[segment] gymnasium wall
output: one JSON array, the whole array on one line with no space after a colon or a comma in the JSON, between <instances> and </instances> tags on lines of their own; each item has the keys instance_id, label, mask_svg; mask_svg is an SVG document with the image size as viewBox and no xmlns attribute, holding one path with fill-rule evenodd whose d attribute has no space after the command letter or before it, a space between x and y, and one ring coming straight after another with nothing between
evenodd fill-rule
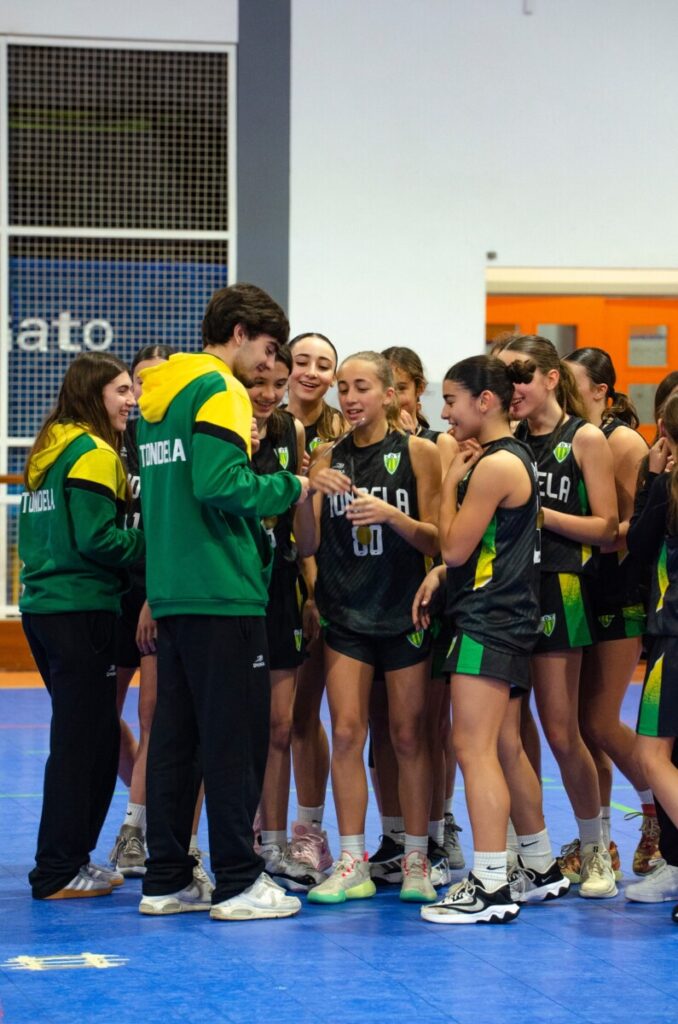
<instances>
[{"instance_id":1,"label":"gymnasium wall","mask_svg":"<svg viewBox=\"0 0 678 1024\"><path fill-rule=\"evenodd\" d=\"M423 354L431 380L439 380L452 359L483 350L486 251L497 251L496 266L673 267L678 262L678 136L676 132L678 5L670 0L527 0L534 14L524 15L522 0L292 0L292 52L290 310L294 329L319 329L333 337L342 352L368 345L410 344Z\"/></svg>"}]
</instances>

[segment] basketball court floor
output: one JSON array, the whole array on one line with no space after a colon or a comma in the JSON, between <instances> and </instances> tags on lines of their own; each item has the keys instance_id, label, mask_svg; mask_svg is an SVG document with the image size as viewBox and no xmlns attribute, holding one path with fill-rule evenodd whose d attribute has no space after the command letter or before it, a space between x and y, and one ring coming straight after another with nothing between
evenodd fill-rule
<instances>
[{"instance_id":1,"label":"basketball court floor","mask_svg":"<svg viewBox=\"0 0 678 1024\"><path fill-rule=\"evenodd\" d=\"M653 905L630 904L622 896L602 902L579 899L574 892L556 902L525 908L515 922L506 926L444 927L422 923L417 907L399 902L397 888L372 898L335 907L305 905L297 918L270 922L228 923L211 921L206 914L187 914L158 920L137 913L140 883L131 879L108 898L42 904L31 899L25 875L31 866L40 809L42 770L48 743L49 703L44 689L19 685L27 678L6 676L0 691L0 1016L1 1024L112 1024L147 1024L170 1021L299 1024L404 1024L532 1024L676 1024L678 1020L678 927L671 920L672 903ZM544 749L544 787L547 819L555 847L574 838L574 821L549 751ZM635 808L635 793L620 777L613 795L612 829L626 869L637 840L638 820L623 817ZM95 857L104 862L125 808L126 793L120 784ZM461 784L454 800L467 857L471 856L471 843ZM379 819L372 804L366 833L371 852L379 845ZM640 686L633 685L625 701L624 718L633 724ZM337 826L330 794L326 825L336 854ZM125 716L133 722L137 691L131 691ZM208 846L203 822L201 844Z\"/></svg>"}]
</instances>

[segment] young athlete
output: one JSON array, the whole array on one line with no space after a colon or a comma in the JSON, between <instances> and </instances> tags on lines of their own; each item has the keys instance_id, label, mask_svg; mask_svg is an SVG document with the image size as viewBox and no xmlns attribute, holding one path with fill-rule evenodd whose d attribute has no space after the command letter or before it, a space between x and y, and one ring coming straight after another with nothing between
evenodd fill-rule
<instances>
[{"instance_id":1,"label":"young athlete","mask_svg":"<svg viewBox=\"0 0 678 1024\"><path fill-rule=\"evenodd\" d=\"M323 880L324 874L293 855L288 844L287 824L290 783L290 754L293 708L297 674L305 656L301 616L297 591L299 578L296 547L293 537L293 508L286 513L263 520L273 548L273 565L266 618L271 676L271 716L268 755L259 809L260 851L266 862L266 870L279 884L293 891L303 891ZM277 351L273 369L259 370L248 387L257 426L259 447L252 460L256 473L264 475L282 471L298 472L304 460L305 448L304 427L288 411L279 408L287 386L292 364L291 353L286 346Z\"/></svg>"},{"instance_id":2,"label":"young athlete","mask_svg":"<svg viewBox=\"0 0 678 1024\"><path fill-rule=\"evenodd\" d=\"M19 553L23 563L21 606L23 629L52 702L49 757L45 769L43 803L35 866L29 877L35 899L63 899L108 895L124 878L89 862L113 795L117 770L120 734L116 705L115 660L115 626L123 585L120 569L134 564L143 556L144 540L140 530L122 528L128 488L119 452L122 436L135 401L126 365L110 354L89 352L77 356L67 369L55 407L42 425L28 457L20 509Z\"/></svg>"},{"instance_id":3,"label":"young athlete","mask_svg":"<svg viewBox=\"0 0 678 1024\"><path fill-rule=\"evenodd\" d=\"M429 645L428 632L413 630L410 613L412 598L425 574L425 557L438 553L437 518L441 460L434 445L396 429L398 413L390 365L378 352L361 352L345 360L337 373L341 409L352 434L318 454L352 479L353 489L327 500L315 499L313 508L299 509L297 538L303 555L316 554L318 569L316 599L325 627L327 685L332 724L332 784L340 831L341 853L328 880L308 891L310 902L331 903L372 896L376 890L369 874L364 835L367 792L363 753L367 732L369 696L375 670L385 673L392 738L399 765L400 800L406 829L401 899L424 902L435 898L427 855L428 806L430 766L424 735Z\"/></svg>"},{"instance_id":4,"label":"young athlete","mask_svg":"<svg viewBox=\"0 0 678 1024\"><path fill-rule=\"evenodd\" d=\"M544 519L543 523L540 592L542 631L530 666L537 706L544 731L556 759L578 823L581 848L580 896L591 898L610 898L617 892L609 851L603 842L598 779L593 759L581 736L578 719L578 699L582 649L593 642L593 626L587 581L595 569L595 547L616 542L618 522L612 454L602 431L583 419L583 410L569 366L561 362L552 342L538 336L519 336L508 341L497 357L508 365L517 360L528 363L535 373L529 383L516 385L510 416L522 420L515 435L529 445L537 464Z\"/></svg>"},{"instance_id":5,"label":"young athlete","mask_svg":"<svg viewBox=\"0 0 678 1024\"><path fill-rule=\"evenodd\" d=\"M460 448L445 477L441 499L440 524L441 553L447 568L447 605L455 627L445 669L451 673L454 748L463 773L474 842L474 868L466 879L452 887L441 901L420 911L425 920L440 924L505 923L518 916L520 902L532 902L564 895L569 886L553 857L542 814L540 785L520 743L520 700L510 700L511 693L522 695L529 690L529 660L539 632L539 498L530 450L512 436L508 418L515 384L529 384L533 371L520 363L507 367L495 358L479 356L463 360L448 371L444 384L444 417L452 426ZM430 600L446 574L444 566L433 570L415 597L412 614L416 625L426 625L430 618ZM510 810L519 833L521 856L511 867L511 882L506 844Z\"/></svg>"},{"instance_id":6,"label":"young athlete","mask_svg":"<svg viewBox=\"0 0 678 1024\"><path fill-rule=\"evenodd\" d=\"M674 826L678 828L678 768L674 754L674 746L678 731L678 676L676 668L678 649L678 471L675 466L678 453L678 396L673 395L666 403L659 427L660 437L650 451L647 477L639 491L627 539L629 550L643 560L652 563L650 599L648 605L648 622L649 648L645 678L638 716L636 750L639 761L665 813ZM664 879L662 900L671 898L671 882L676 886L678 879L678 868L663 864ZM673 919L678 922L678 904L673 910Z\"/></svg>"},{"instance_id":7,"label":"young athlete","mask_svg":"<svg viewBox=\"0 0 678 1024\"><path fill-rule=\"evenodd\" d=\"M635 734L620 719L622 701L640 657L646 618L642 589L642 568L626 549L626 535L631 517L640 464L647 452L647 445L636 429L640 421L626 396L615 390L616 376L610 356L600 348L581 348L565 357L577 384L588 420L602 429L612 450L620 524L617 542L601 554L596 575L591 581L594 610L594 645L584 649L580 690L580 727L597 767L602 805L603 836L610 853L617 878L621 877L618 849L610 837L610 806L612 787L612 761L636 788L642 809L641 840L633 856L633 871L640 876L646 874L659 856L658 846L659 830L653 797L634 757ZM568 869L578 874L576 845L568 856Z\"/></svg>"},{"instance_id":8,"label":"young athlete","mask_svg":"<svg viewBox=\"0 0 678 1024\"><path fill-rule=\"evenodd\" d=\"M433 639L432 676L428 692L427 725L432 765L432 792L429 828L429 851L434 885L449 882L448 868L457 869L464 866L464 859L458 837L459 829L452 812L454 778L456 766L451 742L449 688L440 670L451 639L451 624L436 617L431 626ZM381 814L383 835L379 849L370 858L372 876L377 882L400 883L402 879L403 825L398 796L397 760L391 744L388 723L388 705L382 680L372 691L370 714L370 765ZM382 351L391 365L400 409L400 425L408 432L432 441L437 445L441 459L443 477L457 449L455 439L443 431L433 431L421 413L421 397L428 386L420 357L411 348L394 346Z\"/></svg>"},{"instance_id":9,"label":"young athlete","mask_svg":"<svg viewBox=\"0 0 678 1024\"><path fill-rule=\"evenodd\" d=\"M324 647L315 600L316 565L312 558L302 562L304 602L302 610L304 634L307 641L307 658L298 670L293 719L292 753L298 805L296 819L292 824L290 855L316 872L325 872L332 866L332 858L326 833L322 828L326 790L330 764L328 739L320 717L320 710L325 687ZM325 401L326 393L335 382L338 359L336 349L330 340L320 333L311 332L298 335L289 342L293 363L288 385L288 410L304 427L306 453L310 456L321 444L330 442L342 434L344 423L341 413Z\"/></svg>"}]
</instances>

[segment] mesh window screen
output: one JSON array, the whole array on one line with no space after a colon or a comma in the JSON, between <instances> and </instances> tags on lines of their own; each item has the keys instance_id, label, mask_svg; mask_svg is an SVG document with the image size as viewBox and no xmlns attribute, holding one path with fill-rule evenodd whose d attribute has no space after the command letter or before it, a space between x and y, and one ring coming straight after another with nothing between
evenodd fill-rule
<instances>
[{"instance_id":1,"label":"mesh window screen","mask_svg":"<svg viewBox=\"0 0 678 1024\"><path fill-rule=\"evenodd\" d=\"M30 226L100 227L134 229L228 230L228 53L214 53L11 45L8 53L9 109L10 224Z\"/></svg>"},{"instance_id":2,"label":"mesh window screen","mask_svg":"<svg viewBox=\"0 0 678 1024\"><path fill-rule=\"evenodd\" d=\"M79 350L110 350L128 363L140 346L162 341L185 351L201 347L200 325L207 301L215 290L227 284L227 243L153 240L110 240L39 238L12 238L10 245L10 305L12 341L10 353L9 437L29 437L35 434L44 415L51 406L68 363Z\"/></svg>"}]
</instances>

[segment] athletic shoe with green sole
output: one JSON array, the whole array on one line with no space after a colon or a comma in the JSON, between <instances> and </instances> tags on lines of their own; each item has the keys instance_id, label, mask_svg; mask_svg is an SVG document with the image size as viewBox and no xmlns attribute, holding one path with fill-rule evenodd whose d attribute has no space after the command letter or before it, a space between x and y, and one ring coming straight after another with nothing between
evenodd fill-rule
<instances>
[{"instance_id":1,"label":"athletic shoe with green sole","mask_svg":"<svg viewBox=\"0 0 678 1024\"><path fill-rule=\"evenodd\" d=\"M422 903L436 902L437 895L431 880L431 867L427 857L418 851L414 851L403 858L402 865L403 878L400 893L400 899L405 902Z\"/></svg>"},{"instance_id":2,"label":"athletic shoe with green sole","mask_svg":"<svg viewBox=\"0 0 678 1024\"><path fill-rule=\"evenodd\" d=\"M309 902L323 904L338 904L353 899L364 899L374 896L376 892L376 887L370 876L369 862L367 852L361 861L346 851L342 851L340 858L336 861L328 878L323 882L309 890L307 898Z\"/></svg>"}]
</instances>

